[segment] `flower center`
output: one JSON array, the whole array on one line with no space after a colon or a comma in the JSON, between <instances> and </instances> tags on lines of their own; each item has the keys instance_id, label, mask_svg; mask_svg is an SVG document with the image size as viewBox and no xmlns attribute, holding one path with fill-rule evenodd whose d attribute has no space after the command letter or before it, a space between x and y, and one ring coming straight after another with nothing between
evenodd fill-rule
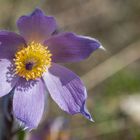
<instances>
[{"instance_id":1,"label":"flower center","mask_svg":"<svg viewBox=\"0 0 140 140\"><path fill-rule=\"evenodd\" d=\"M25 65L27 71L28 70L32 70L33 67L33 63L29 62Z\"/></svg>"},{"instance_id":2,"label":"flower center","mask_svg":"<svg viewBox=\"0 0 140 140\"><path fill-rule=\"evenodd\" d=\"M41 77L44 72L50 67L51 63L51 58L52 54L50 52L47 47L45 47L39 43L31 42L28 46L24 48L19 51L16 52L14 60L15 64L15 73L19 75L21 77L25 78L27 80L35 80L37 78Z\"/></svg>"}]
</instances>

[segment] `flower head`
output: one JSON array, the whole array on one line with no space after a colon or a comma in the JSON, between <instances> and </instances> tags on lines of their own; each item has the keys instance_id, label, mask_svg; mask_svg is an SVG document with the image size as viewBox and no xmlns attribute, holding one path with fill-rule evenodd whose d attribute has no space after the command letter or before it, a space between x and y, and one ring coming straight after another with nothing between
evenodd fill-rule
<instances>
[{"instance_id":1,"label":"flower head","mask_svg":"<svg viewBox=\"0 0 140 140\"><path fill-rule=\"evenodd\" d=\"M49 50L48 51L46 46L45 48L42 44L31 42L28 46L16 52L14 62L15 60L15 70L16 74L20 76L21 77L25 78L27 80L35 80L36 78L40 78L45 71L46 73L47 68L49 68L51 63L51 57L52 55Z\"/></svg>"},{"instance_id":2,"label":"flower head","mask_svg":"<svg viewBox=\"0 0 140 140\"><path fill-rule=\"evenodd\" d=\"M32 14L23 16L18 19L17 24L20 33L19 34L7 31L0 31L0 69L1 73L0 80L0 96L3 96L7 94L12 90L14 92L13 101L13 112L15 117L27 127L30 129L36 128L41 120L44 109L44 102L46 91L48 90L53 100L57 103L60 108L70 114L80 113L88 119L92 120L91 116L86 107L85 102L87 97L87 93L83 83L78 76L71 71L56 63L77 62L87 58L92 52L101 47L100 42L90 37L80 36L73 33L67 32L53 34L57 28L56 20L50 16L46 16L40 9L36 9Z\"/></svg>"}]
</instances>

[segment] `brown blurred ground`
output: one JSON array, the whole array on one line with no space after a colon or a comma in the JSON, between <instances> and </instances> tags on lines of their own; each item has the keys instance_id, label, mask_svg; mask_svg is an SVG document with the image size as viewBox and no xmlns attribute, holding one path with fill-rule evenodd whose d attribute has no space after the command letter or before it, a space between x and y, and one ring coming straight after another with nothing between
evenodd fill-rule
<instances>
[{"instance_id":1,"label":"brown blurred ground","mask_svg":"<svg viewBox=\"0 0 140 140\"><path fill-rule=\"evenodd\" d=\"M60 32L61 31L72 31L80 34L89 36L94 37L100 40L106 49L106 51L99 50L93 54L90 58L82 62L74 64L67 64L65 65L71 69L79 75L82 76L86 74L91 70L108 59L117 54L130 45L140 40L140 0L39 0L27 0L29 1L21 0L0 0L0 29L17 30L15 23L19 16L24 14L29 13L36 7L40 7L48 14L55 16L58 22ZM91 123L89 122L79 115L73 116L72 117L64 113L50 100L49 113L48 118L53 118L59 115L64 115L70 119L71 125L70 123L71 129L70 130L72 138L77 140L121 140L119 139L128 140L126 139L134 140L132 139L140 140L140 134L139 125L135 124L125 113L121 111L119 103L123 96L128 94L133 94L136 92L140 92L140 88L137 87L140 83L140 73L139 75L140 67L140 58L127 66L122 70L101 82L95 87L91 89L90 88L87 104L90 111L95 118L96 123ZM111 64L113 68L116 64ZM93 75L93 77L98 77L98 75ZM133 44L131 48L133 51ZM101 72L104 72L102 68ZM124 50L124 55L126 53ZM129 80L131 81L129 84ZM94 86L94 80L93 83Z\"/></svg>"}]
</instances>

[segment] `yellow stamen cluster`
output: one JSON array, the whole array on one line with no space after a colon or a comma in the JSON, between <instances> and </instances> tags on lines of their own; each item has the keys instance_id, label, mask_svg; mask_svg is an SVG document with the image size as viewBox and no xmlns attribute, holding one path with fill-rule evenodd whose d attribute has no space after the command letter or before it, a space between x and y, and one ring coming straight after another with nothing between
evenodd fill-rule
<instances>
[{"instance_id":1,"label":"yellow stamen cluster","mask_svg":"<svg viewBox=\"0 0 140 140\"><path fill-rule=\"evenodd\" d=\"M50 52L47 47L45 47L39 43L32 42L26 47L25 47L17 52L16 52L14 60L15 64L15 73L19 75L21 77L25 78L27 80L35 80L37 78L41 77L43 73L47 70L48 66L49 68L51 64L51 56L52 56Z\"/></svg>"}]
</instances>

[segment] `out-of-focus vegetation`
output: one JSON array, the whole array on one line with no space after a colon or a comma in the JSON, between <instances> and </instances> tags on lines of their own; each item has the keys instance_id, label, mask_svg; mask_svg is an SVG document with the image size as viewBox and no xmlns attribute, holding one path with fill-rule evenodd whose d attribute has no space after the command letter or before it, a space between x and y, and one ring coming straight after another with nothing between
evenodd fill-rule
<instances>
[{"instance_id":1,"label":"out-of-focus vegetation","mask_svg":"<svg viewBox=\"0 0 140 140\"><path fill-rule=\"evenodd\" d=\"M100 50L96 52L88 59L82 62L74 64L66 64L67 68L68 67L81 76L85 75L87 73L103 62L109 59L116 54L121 51L129 45L134 43L140 40L140 0L71 0L27 0L29 1L21 0L0 0L0 29L7 29L13 31L17 31L16 25L16 21L18 17L24 14L30 13L35 7L39 7L43 9L46 14L50 14L56 17L59 26L58 30L63 31L73 31L79 34L90 36L97 38L101 41L106 50L105 52ZM119 139L128 140L140 140L140 122L136 123L127 112L122 109L123 99L130 95L140 94L140 59L139 59L124 67L125 68L117 72L113 75L101 82L95 87L95 86L88 92L88 96L87 105L89 109L95 120L95 123L91 123L79 115L74 116L70 116L61 111L51 99L49 101L49 106L47 110L46 116L46 120L49 120L61 115L66 117L69 121L69 125L70 139L77 140L121 140ZM19 139L21 140L24 135L21 131L19 134ZM100 75L93 74L93 77L97 77ZM115 64L112 64L112 67L115 67ZM101 72L105 72L102 69ZM94 86L94 80L93 83Z\"/></svg>"}]
</instances>

